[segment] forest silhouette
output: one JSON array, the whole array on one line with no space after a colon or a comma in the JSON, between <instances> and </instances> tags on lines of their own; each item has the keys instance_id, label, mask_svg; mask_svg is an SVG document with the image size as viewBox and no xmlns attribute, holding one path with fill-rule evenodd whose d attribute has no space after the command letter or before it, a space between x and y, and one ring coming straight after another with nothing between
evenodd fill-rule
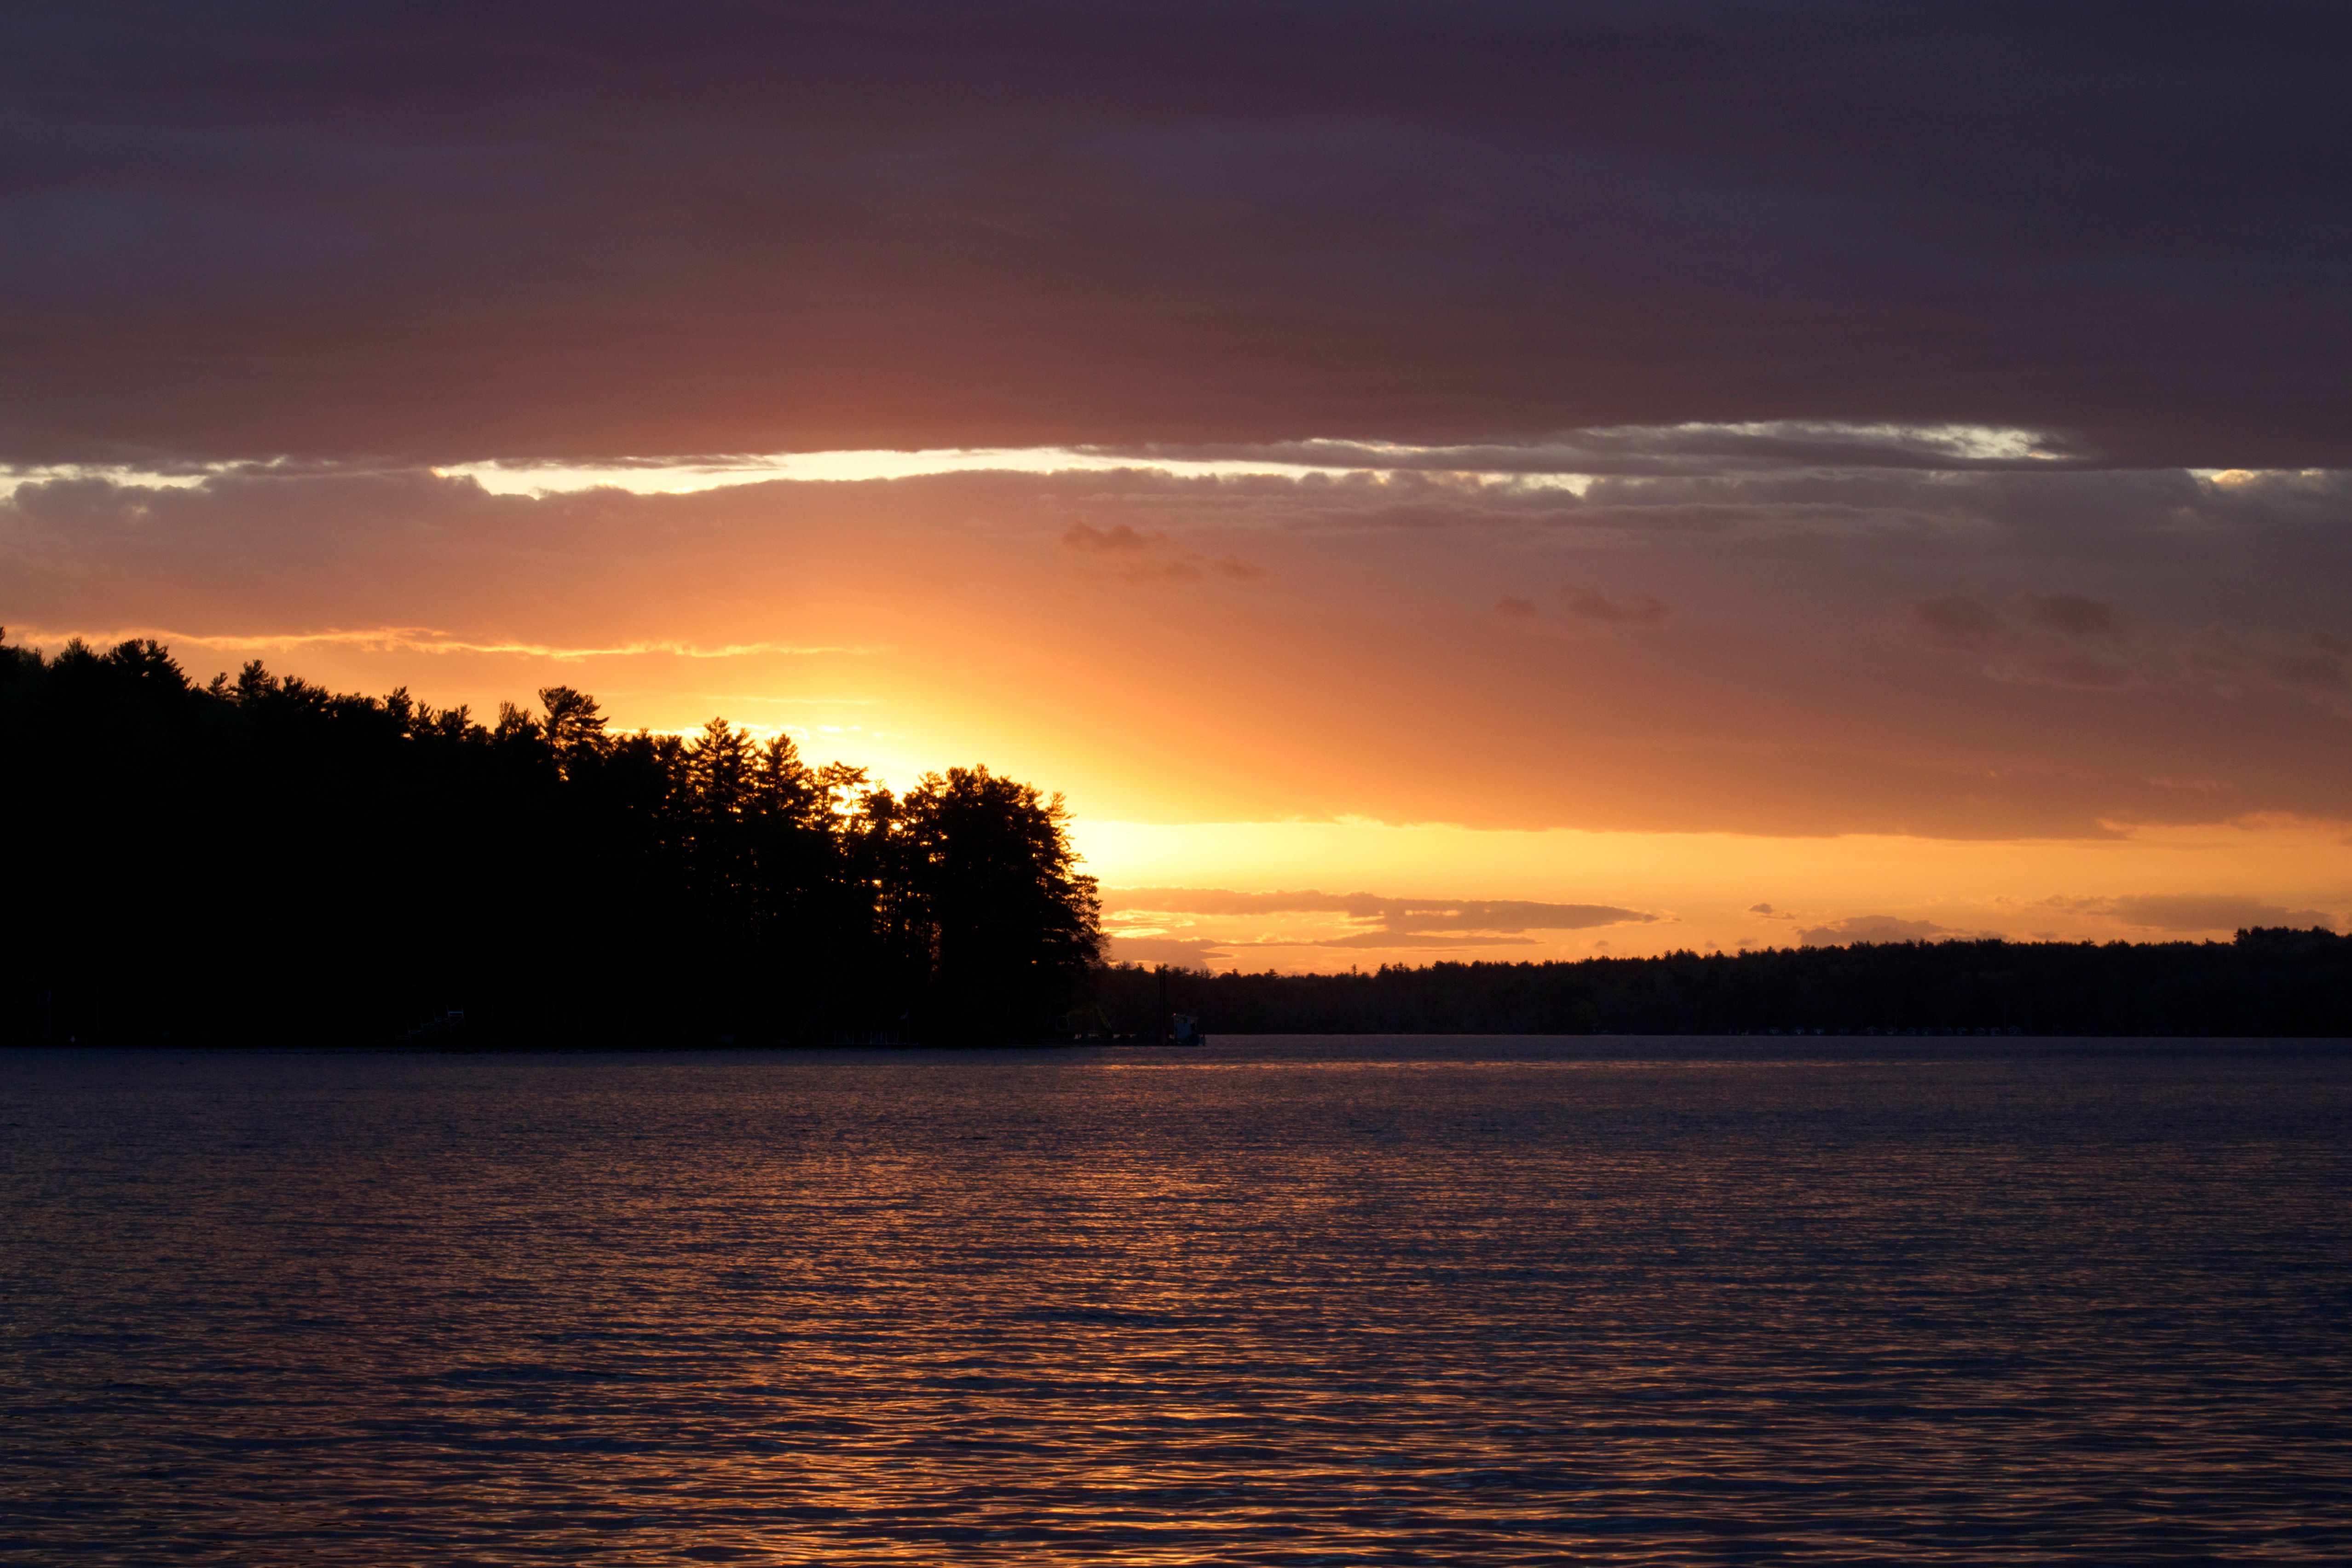
<instances>
[{"instance_id":1,"label":"forest silhouette","mask_svg":"<svg viewBox=\"0 0 2352 1568\"><path fill-rule=\"evenodd\" d=\"M565 686L541 689L537 713L503 704L493 723L412 700L337 694L254 664L199 687L155 641L129 641L102 653L74 641L53 658L0 643L0 805L15 839L0 949L7 1039L262 1042L461 1038L509 1045L1023 1039L1056 1027L1101 949L1095 882L1076 871L1062 802L980 767L950 769L899 795L840 763L812 767L783 735L762 742L717 718L694 737L612 731L593 698Z\"/></svg>"},{"instance_id":2,"label":"forest silhouette","mask_svg":"<svg viewBox=\"0 0 2352 1568\"><path fill-rule=\"evenodd\" d=\"M2352 1036L2352 939L2326 931L2250 930L2227 943L1919 942L1536 963L1446 963L1330 975L1107 967L1095 882L1076 870L1061 800L977 767L950 769L898 795L852 766L809 764L782 735L762 742L717 718L694 737L612 731L593 698L565 686L541 689L536 712L503 704L492 723L412 700L338 694L252 664L199 687L155 641L127 641L103 653L74 641L53 658L0 640L0 810L12 829L6 899L0 900L0 1040L20 1043L455 1043L517 1046L1001 1042L1082 1037L1157 1039L1173 1007L1212 1033L1927 1033Z\"/></svg>"},{"instance_id":3,"label":"forest silhouette","mask_svg":"<svg viewBox=\"0 0 2352 1568\"><path fill-rule=\"evenodd\" d=\"M1950 940L1536 963L1447 962L1339 973L1156 973L1127 965L1097 972L1090 981L1090 1001L1118 1029L1146 1028L1162 994L1211 1033L1927 1035L2352 1037L2352 938L2322 929L2263 928L2238 931L2232 941L2146 943Z\"/></svg>"}]
</instances>

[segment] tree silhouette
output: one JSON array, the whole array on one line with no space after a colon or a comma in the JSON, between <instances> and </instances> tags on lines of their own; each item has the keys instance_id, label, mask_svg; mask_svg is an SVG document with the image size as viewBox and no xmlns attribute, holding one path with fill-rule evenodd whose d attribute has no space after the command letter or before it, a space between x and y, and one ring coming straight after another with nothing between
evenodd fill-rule
<instances>
[{"instance_id":1,"label":"tree silhouette","mask_svg":"<svg viewBox=\"0 0 2352 1568\"><path fill-rule=\"evenodd\" d=\"M995 1037L1036 1032L1066 1004L1076 981L1099 959L1098 902L1094 879L1076 874L1062 797L1045 801L1034 787L996 776L983 767L927 775L901 805L898 819L914 919L927 949L933 983L925 1017L962 1019Z\"/></svg>"},{"instance_id":2,"label":"tree silhouette","mask_svg":"<svg viewBox=\"0 0 2352 1568\"><path fill-rule=\"evenodd\" d=\"M719 719L694 737L612 732L593 698L565 686L541 689L537 712L503 703L491 726L396 691L383 699L337 694L254 663L199 688L155 642L128 642L102 654L76 641L51 658L0 642L0 802L19 845L0 919L0 1038L298 1040L450 1037L526 1044L912 1037L948 1041L1034 1037L1060 1013L1098 944L1091 882L1076 875L1058 804L978 768L927 781L902 802L855 767L810 767L786 736L764 742Z\"/></svg>"}]
</instances>

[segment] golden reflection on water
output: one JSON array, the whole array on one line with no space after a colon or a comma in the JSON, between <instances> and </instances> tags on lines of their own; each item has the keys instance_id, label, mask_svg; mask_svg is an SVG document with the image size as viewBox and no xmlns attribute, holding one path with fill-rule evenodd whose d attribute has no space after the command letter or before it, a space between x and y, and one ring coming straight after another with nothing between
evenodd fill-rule
<instances>
[{"instance_id":1,"label":"golden reflection on water","mask_svg":"<svg viewBox=\"0 0 2352 1568\"><path fill-rule=\"evenodd\" d=\"M1864 1061L1738 1060L1725 1041L1224 1044L1184 1058L1124 1053L477 1057L27 1054L9 1060L0 1168L6 1252L5 1532L30 1562L1423 1563L2158 1559L2247 1552L2319 1562L2352 1548L2338 1447L2347 1424L2347 1059L2332 1052L1994 1048Z\"/></svg>"}]
</instances>

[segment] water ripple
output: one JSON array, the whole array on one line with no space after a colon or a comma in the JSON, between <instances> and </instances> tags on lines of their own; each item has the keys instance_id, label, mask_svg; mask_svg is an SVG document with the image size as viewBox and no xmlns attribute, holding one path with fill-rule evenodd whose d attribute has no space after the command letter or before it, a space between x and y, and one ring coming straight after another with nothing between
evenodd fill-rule
<instances>
[{"instance_id":1,"label":"water ripple","mask_svg":"<svg viewBox=\"0 0 2352 1568\"><path fill-rule=\"evenodd\" d=\"M0 1561L31 1563L1444 1563L2341 1560L2351 1555L2352 1224L2346 1208L2352 1059L2336 1048L1931 1042L1849 1061L1742 1058L1725 1042L1287 1041L1225 1042L1205 1053L727 1054L704 1057L12 1053L0 1065Z\"/></svg>"}]
</instances>

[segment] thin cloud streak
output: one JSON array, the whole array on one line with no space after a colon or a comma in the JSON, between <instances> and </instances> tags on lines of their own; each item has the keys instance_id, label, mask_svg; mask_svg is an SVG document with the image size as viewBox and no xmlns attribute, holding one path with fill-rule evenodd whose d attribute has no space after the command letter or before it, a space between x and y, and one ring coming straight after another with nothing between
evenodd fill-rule
<instances>
[{"instance_id":1,"label":"thin cloud streak","mask_svg":"<svg viewBox=\"0 0 2352 1568\"><path fill-rule=\"evenodd\" d=\"M1476 931L1511 932L1543 930L1574 930L1626 922L1647 923L1659 918L1654 914L1613 906L1534 901L1398 898L1364 893L1333 894L1312 890L1251 893L1215 889L1159 888L1106 888L1105 907L1111 910L1228 916L1294 913L1335 913L1358 921L1376 921L1396 931Z\"/></svg>"},{"instance_id":2,"label":"thin cloud streak","mask_svg":"<svg viewBox=\"0 0 2352 1568\"><path fill-rule=\"evenodd\" d=\"M1227 963L1248 952L1301 954L1329 951L1443 953L1533 948L1557 941L1556 933L1658 923L1662 917L1654 912L1608 905L1507 900L1413 899L1360 892L1335 894L1310 889L1252 893L1213 888L1106 888L1106 923L1116 957ZM1330 930L1331 916L1343 922L1343 930Z\"/></svg>"},{"instance_id":3,"label":"thin cloud streak","mask_svg":"<svg viewBox=\"0 0 2352 1568\"><path fill-rule=\"evenodd\" d=\"M701 660L737 658L767 655L870 655L890 651L883 647L745 643L709 647L668 640L647 640L601 647L563 647L523 641L471 639L429 627L384 627L358 630L332 629L312 633L197 634L154 627L119 627L103 630L9 626L10 636L22 644L55 647L75 639L99 647L130 640L156 640L169 646L289 651L314 647L346 647L384 653L515 655L562 662L657 655Z\"/></svg>"},{"instance_id":4,"label":"thin cloud streak","mask_svg":"<svg viewBox=\"0 0 2352 1568\"><path fill-rule=\"evenodd\" d=\"M640 495L677 495L770 482L847 483L966 473L1074 474L1148 471L1181 479L1440 476L1495 485L1522 485L1580 494L1598 478L1885 468L1948 472L2046 471L2098 466L2093 458L2045 450L2056 439L2029 431L1819 423L1706 425L1571 431L1534 442L1421 447L1403 443L1328 440L1183 449L1151 443L1132 447L870 450L627 457L589 465L511 458L439 465L428 470L441 478L470 480L492 495L541 496L607 489ZM266 462L0 466L0 496L25 485L92 479L129 486L186 488L220 477L297 477L305 473L368 471L366 464L321 465L281 458Z\"/></svg>"}]
</instances>

